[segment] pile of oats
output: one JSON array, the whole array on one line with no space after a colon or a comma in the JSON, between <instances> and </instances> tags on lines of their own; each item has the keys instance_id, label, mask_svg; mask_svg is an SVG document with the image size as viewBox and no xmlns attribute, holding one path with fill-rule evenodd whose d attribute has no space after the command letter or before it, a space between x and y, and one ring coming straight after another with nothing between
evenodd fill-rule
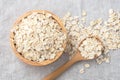
<instances>
[{"instance_id":1,"label":"pile of oats","mask_svg":"<svg viewBox=\"0 0 120 80\"><path fill-rule=\"evenodd\" d=\"M107 21L104 22L104 28L102 29L104 29L102 34L100 35L104 35L104 37L100 37L105 41L102 41L106 43L104 43L108 48L109 49L115 49L120 48L120 13L118 12L116 12L110 9L109 13L109 17Z\"/></svg>"},{"instance_id":2,"label":"pile of oats","mask_svg":"<svg viewBox=\"0 0 120 80\"><path fill-rule=\"evenodd\" d=\"M67 34L67 46L65 50L65 53L69 53L70 55L71 58L72 56L76 51L80 41L79 35L80 37L80 30L81 32L79 25L79 17L76 16L72 17L70 13L67 13L63 18L63 20L62 18L65 28L66 26Z\"/></svg>"},{"instance_id":3,"label":"pile of oats","mask_svg":"<svg viewBox=\"0 0 120 80\"><path fill-rule=\"evenodd\" d=\"M57 53L63 51L64 51L63 44L64 42L65 44L66 39L66 35L62 30L62 29L56 21L51 15L51 14L48 13L42 14L35 12L32 13L32 14L21 20L21 21L18 25L13 28L13 31L15 35L14 36L14 40L15 46L18 52L24 57L29 60L30 60L34 61L39 62L51 59L54 59L55 58Z\"/></svg>"},{"instance_id":4,"label":"pile of oats","mask_svg":"<svg viewBox=\"0 0 120 80\"><path fill-rule=\"evenodd\" d=\"M111 8L109 11L108 19L107 21L103 21L102 18L101 18L91 21L89 25L87 25L85 24L86 20L86 15L88 14L84 11L83 11L81 19L81 21L79 17L77 17L71 16L70 13L66 14L63 18L64 26L67 28L68 40L67 48L66 48L65 52L70 54L70 59L75 53L76 55L76 52L78 48L79 43L84 39L90 36L98 36L103 43L105 48L104 49L104 53L101 54L101 56L99 56L96 60L98 64L102 64L100 63L105 62L109 63L109 58L110 58L109 54L107 54L110 50L117 49L119 49L120 47L120 12L112 10ZM89 27L86 27L87 26Z\"/></svg>"},{"instance_id":5,"label":"pile of oats","mask_svg":"<svg viewBox=\"0 0 120 80\"><path fill-rule=\"evenodd\" d=\"M116 11L115 11L112 9L110 9L109 12L108 20L106 21L104 21L103 26L101 29L101 36L100 34L101 39L103 42L106 48L105 52L102 54L104 55L102 55L97 59L96 60L98 64L101 64L103 62L109 63L110 61L110 56L111 55L107 54L110 50L120 49L120 12Z\"/></svg>"},{"instance_id":6,"label":"pile of oats","mask_svg":"<svg viewBox=\"0 0 120 80\"><path fill-rule=\"evenodd\" d=\"M82 56L83 57L87 59L94 59L96 56L100 56L104 49L104 48L102 44L97 38L93 37L88 37L90 38L87 38L82 42L78 48L78 49L80 52L80 53Z\"/></svg>"}]
</instances>

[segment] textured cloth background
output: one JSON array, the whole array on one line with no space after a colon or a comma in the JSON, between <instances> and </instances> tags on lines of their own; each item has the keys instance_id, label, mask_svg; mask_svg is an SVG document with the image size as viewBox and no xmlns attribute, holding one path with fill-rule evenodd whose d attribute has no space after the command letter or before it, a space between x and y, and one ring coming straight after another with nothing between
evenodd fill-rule
<instances>
[{"instance_id":1,"label":"textured cloth background","mask_svg":"<svg viewBox=\"0 0 120 80\"><path fill-rule=\"evenodd\" d=\"M87 11L89 19L87 21L92 20L96 18L102 17L103 18L107 18L106 15L108 14L108 10L111 8L115 9L120 11L120 0L0 0L0 80L41 80L43 77L51 72L59 66L66 62L68 59L68 58L67 54L65 54L56 62L50 65L43 67L36 67L28 65L22 62L18 59L16 57L13 53L12 49L10 47L9 40L9 36L10 30L13 24L18 17L27 11L37 9L48 10L53 12L59 16L62 17L66 13L69 11L70 12L74 15L81 15L81 10L83 9ZM94 60L90 61L83 61L78 63L74 65L57 79L58 80L120 80L120 50L115 50L117 51L112 51L110 52L111 58L111 63L109 64L104 63L101 65L96 64L96 63ZM88 70L87 68L84 74L80 74L79 71L83 65L85 63L89 63L92 65L91 66Z\"/></svg>"}]
</instances>

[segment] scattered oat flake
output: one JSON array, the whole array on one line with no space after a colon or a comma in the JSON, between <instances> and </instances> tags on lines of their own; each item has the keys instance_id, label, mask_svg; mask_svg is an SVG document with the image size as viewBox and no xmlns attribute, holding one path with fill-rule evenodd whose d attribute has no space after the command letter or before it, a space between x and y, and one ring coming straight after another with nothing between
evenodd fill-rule
<instances>
[{"instance_id":1,"label":"scattered oat flake","mask_svg":"<svg viewBox=\"0 0 120 80\"><path fill-rule=\"evenodd\" d=\"M90 66L90 64L85 64L84 66L87 68L91 67Z\"/></svg>"},{"instance_id":2,"label":"scattered oat flake","mask_svg":"<svg viewBox=\"0 0 120 80\"><path fill-rule=\"evenodd\" d=\"M74 15L73 17L72 15L63 20L65 22L64 26L67 28L68 42L67 47L65 51L67 53L69 53L71 59L72 55L73 57L75 53L78 48L79 43L85 38L90 36L88 35L97 36L98 36L103 43L104 45L104 51L96 60L98 64L101 64L103 62L109 62L109 59L104 60L107 56L107 55L111 49L112 50L119 49L120 47L120 26L119 28L120 24L120 12L118 11L116 11L112 9L110 9L109 12L108 16L108 20L103 21L103 19L101 18L95 20L89 21L90 25L87 26L89 27L86 27L87 25L83 23L81 23L79 19L74 19ZM88 14L83 10L82 13L82 17L86 17L84 15ZM76 21L73 23L75 23L73 26L72 21Z\"/></svg>"},{"instance_id":3,"label":"scattered oat flake","mask_svg":"<svg viewBox=\"0 0 120 80\"><path fill-rule=\"evenodd\" d=\"M86 16L87 14L85 10L82 11L82 16Z\"/></svg>"},{"instance_id":4,"label":"scattered oat flake","mask_svg":"<svg viewBox=\"0 0 120 80\"><path fill-rule=\"evenodd\" d=\"M80 68L80 72L82 75L85 71L83 67L81 70Z\"/></svg>"}]
</instances>

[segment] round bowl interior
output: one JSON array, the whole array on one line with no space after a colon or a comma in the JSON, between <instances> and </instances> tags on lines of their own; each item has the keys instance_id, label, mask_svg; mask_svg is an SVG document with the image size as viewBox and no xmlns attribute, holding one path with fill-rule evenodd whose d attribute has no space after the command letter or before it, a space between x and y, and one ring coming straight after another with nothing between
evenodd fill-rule
<instances>
[{"instance_id":1,"label":"round bowl interior","mask_svg":"<svg viewBox=\"0 0 120 80\"><path fill-rule=\"evenodd\" d=\"M104 52L105 47L102 41L100 39L98 36L92 36L90 35L89 37L84 38L82 41L80 42L79 47L81 46L82 43L88 38L94 38L97 39L101 44L104 47L102 48L102 54ZM83 57L83 60L91 60ZM96 55L94 56L94 58L100 57ZM79 50L77 50L79 53L82 53ZM81 54L80 54L81 55Z\"/></svg>"},{"instance_id":2,"label":"round bowl interior","mask_svg":"<svg viewBox=\"0 0 120 80\"><path fill-rule=\"evenodd\" d=\"M55 58L50 60L47 60L40 62L31 61L25 58L18 52L17 52L14 41L14 32L11 31L10 34L10 43L13 50L16 56L21 60L26 63L30 65L37 66L42 66L50 64L54 62L61 56L63 52L61 52L57 53ZM66 30L63 24L62 25L62 21L54 14L48 11L44 10L33 10L31 11L30 11L24 14L17 19L13 26L13 28L20 23L22 19L30 15L34 12L41 13L50 13L52 15L53 19L57 20L56 21L57 23L58 21L58 23L62 29L62 30L64 33L65 34L66 34ZM66 41L64 44L63 42L63 47L65 50L66 45Z\"/></svg>"}]
</instances>

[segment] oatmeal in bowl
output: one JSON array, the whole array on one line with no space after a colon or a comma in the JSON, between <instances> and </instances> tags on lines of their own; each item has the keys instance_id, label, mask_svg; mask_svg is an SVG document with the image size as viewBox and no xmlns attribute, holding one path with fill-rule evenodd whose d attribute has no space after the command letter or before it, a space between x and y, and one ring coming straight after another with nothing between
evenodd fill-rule
<instances>
[{"instance_id":1,"label":"oatmeal in bowl","mask_svg":"<svg viewBox=\"0 0 120 80\"><path fill-rule=\"evenodd\" d=\"M10 42L13 50L17 57L21 59L24 62L28 64L36 66L40 66L47 65L56 61L62 54L66 46L66 30L63 25L61 21L57 16L52 13L48 11L42 10L34 10L26 13L17 20L16 21L11 31L10 36Z\"/></svg>"}]
</instances>

